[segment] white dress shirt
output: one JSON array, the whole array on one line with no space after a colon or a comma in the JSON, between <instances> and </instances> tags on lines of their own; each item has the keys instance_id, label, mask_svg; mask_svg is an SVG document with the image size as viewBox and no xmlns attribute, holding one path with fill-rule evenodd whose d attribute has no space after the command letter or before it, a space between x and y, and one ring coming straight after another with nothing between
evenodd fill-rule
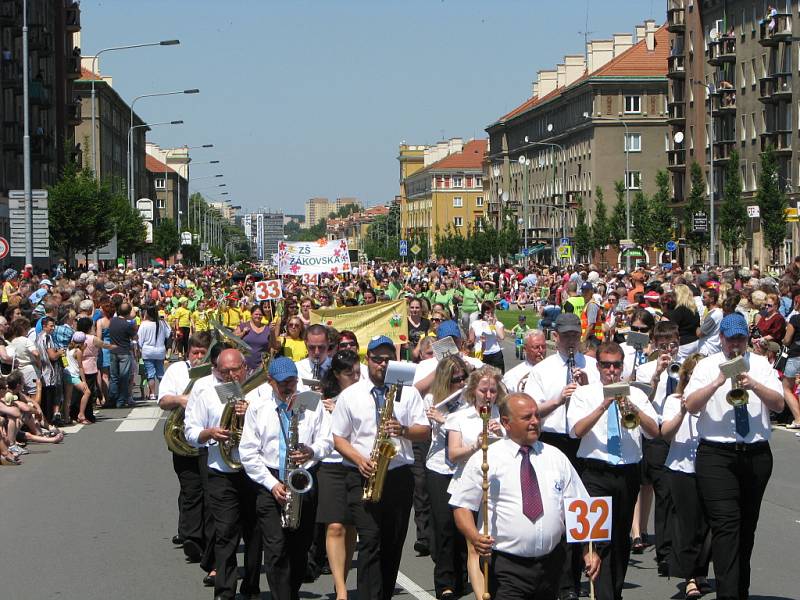
<instances>
[{"instance_id":1,"label":"white dress shirt","mask_svg":"<svg viewBox=\"0 0 800 600\"><path fill-rule=\"evenodd\" d=\"M604 399L602 383L598 382L577 389L571 399L569 409L570 436L574 438L578 437L575 433L575 425L581 420L601 405ZM581 440L577 457L593 459L611 464L609 460L607 446L608 435L607 424L608 412L606 410L594 426ZM621 459L618 465L626 465L639 463L642 458L642 436L651 437L642 431L640 427L632 429L626 429L620 423ZM627 399L643 413L657 422L658 416L646 395L640 390L636 388L630 388L630 395Z\"/></svg>"},{"instance_id":2,"label":"white dress shirt","mask_svg":"<svg viewBox=\"0 0 800 600\"><path fill-rule=\"evenodd\" d=\"M483 420L473 405L466 405L463 409L449 415L442 427L445 431L448 438L451 431L460 433L462 438L462 446L472 446L477 442L483 429ZM454 480L460 476L469 457L464 457L455 464L455 469L453 475ZM499 421L499 410L496 404L491 405L490 421ZM496 437L493 433L489 437Z\"/></svg>"},{"instance_id":3,"label":"white dress shirt","mask_svg":"<svg viewBox=\"0 0 800 600\"><path fill-rule=\"evenodd\" d=\"M426 459L426 468L441 475L452 475L456 466L448 459L447 442L448 432L444 429L444 425L437 422L431 422L431 442ZM459 406L445 416L446 421L453 413L472 407L463 404L460 395L451 402L455 402ZM432 394L428 393L424 399L426 409L431 407L432 401Z\"/></svg>"},{"instance_id":4,"label":"white dress shirt","mask_svg":"<svg viewBox=\"0 0 800 600\"><path fill-rule=\"evenodd\" d=\"M414 377L413 384L417 383L435 371L439 361L436 357L431 357L431 358L420 361L417 365ZM459 356L469 365L470 365L475 369L482 367L485 363L476 358L460 354Z\"/></svg>"},{"instance_id":5,"label":"white dress shirt","mask_svg":"<svg viewBox=\"0 0 800 600\"><path fill-rule=\"evenodd\" d=\"M357 452L367 458L371 455L377 431L378 412L372 392L375 384L369 378L360 380L346 389L339 395L333 415L332 431L334 435L347 439ZM402 386L402 392L399 399L395 398L394 407L394 417L402 426L409 427L416 425L430 427L429 422L425 414L424 402L418 391L411 386ZM414 464L414 458L411 440L402 437L392 438L398 452L390 462L389 469ZM343 461L344 466L355 467L345 457Z\"/></svg>"},{"instance_id":6,"label":"white dress shirt","mask_svg":"<svg viewBox=\"0 0 800 600\"><path fill-rule=\"evenodd\" d=\"M728 443L738 442L751 443L769 440L771 435L768 411L754 392L749 391L749 402L747 406L750 429L748 435L744 438L737 434L735 427L734 407L727 403L725 396L732 387L729 378L713 395L698 416L698 435L700 439L717 442ZM693 392L711 383L719 374L719 365L727 360L722 351L698 362L683 395L687 397ZM775 371L765 357L748 352L745 357L749 362L750 368L748 373L751 379L782 395L782 385Z\"/></svg>"},{"instance_id":7,"label":"white dress shirt","mask_svg":"<svg viewBox=\"0 0 800 600\"><path fill-rule=\"evenodd\" d=\"M691 474L695 473L695 465L696 453L699 442L697 430L698 417L688 412L684 416L678 430L671 441L668 455L664 465L670 470ZM674 394L668 397L664 405L663 416L664 421L669 421L681 411L681 396Z\"/></svg>"},{"instance_id":8,"label":"white dress shirt","mask_svg":"<svg viewBox=\"0 0 800 600\"><path fill-rule=\"evenodd\" d=\"M659 418L657 421L660 425L662 421L663 410L667 397L667 386L669 379L668 369L664 369L660 375L652 403ZM648 384L649 385L655 373L658 360L652 360L638 367L636 381Z\"/></svg>"},{"instance_id":9,"label":"white dress shirt","mask_svg":"<svg viewBox=\"0 0 800 600\"><path fill-rule=\"evenodd\" d=\"M239 447L240 460L245 471L252 480L271 491L279 481L268 469L280 470L280 440L285 436L288 454L289 430L283 431L278 407L281 402L269 384L263 384L246 395L245 399L249 402ZM305 409L299 414L298 431L298 443L311 447L314 457L301 466L308 469L325 457L333 447L330 417L320 400L314 410ZM292 411L287 414L291 420Z\"/></svg>"},{"instance_id":10,"label":"white dress shirt","mask_svg":"<svg viewBox=\"0 0 800 600\"><path fill-rule=\"evenodd\" d=\"M314 377L313 370L313 364L310 358L307 357L295 363L298 373L298 381L301 383L302 379L315 380L321 379L325 371L321 366L320 370L320 374L318 377ZM322 360L322 364L326 363Z\"/></svg>"},{"instance_id":11,"label":"white dress shirt","mask_svg":"<svg viewBox=\"0 0 800 600\"><path fill-rule=\"evenodd\" d=\"M183 394L190 381L188 361L179 361L172 364L167 368L159 385L159 390L158 399L161 400L164 396L171 395L179 396Z\"/></svg>"},{"instance_id":12,"label":"white dress shirt","mask_svg":"<svg viewBox=\"0 0 800 600\"><path fill-rule=\"evenodd\" d=\"M633 372L635 365L634 365L636 353L635 347L624 342L620 344L624 354L623 359L623 364L622 379L627 380Z\"/></svg>"},{"instance_id":13,"label":"white dress shirt","mask_svg":"<svg viewBox=\"0 0 800 600\"><path fill-rule=\"evenodd\" d=\"M505 373L502 380L504 384L509 392L516 392L519 384L523 381L523 387L520 391L524 391L524 385L529 377L529 374L535 366L526 360L512 368Z\"/></svg>"},{"instance_id":14,"label":"white dress shirt","mask_svg":"<svg viewBox=\"0 0 800 600\"><path fill-rule=\"evenodd\" d=\"M538 404L544 404L560 398L563 389L566 385L567 371L567 356L561 356L558 352L541 361L533 368L525 386L525 392L533 398ZM554 433L565 434L569 433L566 429L566 420L567 416L565 405L561 405L544 418L541 424L541 430ZM595 359L576 352L575 357L576 367L583 370L587 375L589 384L599 381L599 373Z\"/></svg>"},{"instance_id":15,"label":"white dress shirt","mask_svg":"<svg viewBox=\"0 0 800 600\"><path fill-rule=\"evenodd\" d=\"M203 446L198 439L203 429L219 426L221 418L225 405L216 393L215 386L223 383L212 374L196 380L188 399L185 412L184 427L185 437L188 443L198 448ZM214 440L209 440L205 445L208 446L208 467L223 473L232 473L236 471L230 468L222 459L219 448L219 443ZM232 453L233 459L238 459L238 454L235 449Z\"/></svg>"},{"instance_id":16,"label":"white dress shirt","mask_svg":"<svg viewBox=\"0 0 800 600\"><path fill-rule=\"evenodd\" d=\"M589 495L576 472L565 455L555 447L537 441L528 457L535 470L543 505L543 515L533 522L523 514L520 480L521 447L510 439L503 439L491 445L488 450L489 510L489 533L495 540L494 549L520 557L542 557L553 551L559 543L565 531L564 500L568 498L585 497ZM477 527L481 532L485 516L482 509L482 452L477 452L470 458L458 483L452 490L450 505L479 512Z\"/></svg>"},{"instance_id":17,"label":"white dress shirt","mask_svg":"<svg viewBox=\"0 0 800 600\"><path fill-rule=\"evenodd\" d=\"M698 341L698 352L706 357L721 351L720 338L719 334L720 326L723 316L723 310L719 307L714 307L704 317L700 327L701 335Z\"/></svg>"}]
</instances>

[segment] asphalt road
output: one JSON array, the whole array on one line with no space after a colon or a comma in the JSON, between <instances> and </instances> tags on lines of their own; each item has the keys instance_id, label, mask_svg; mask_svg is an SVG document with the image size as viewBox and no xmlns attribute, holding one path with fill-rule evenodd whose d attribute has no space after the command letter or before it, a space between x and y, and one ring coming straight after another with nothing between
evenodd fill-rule
<instances>
[{"instance_id":1,"label":"asphalt road","mask_svg":"<svg viewBox=\"0 0 800 600\"><path fill-rule=\"evenodd\" d=\"M181 550L169 543L176 530L178 485L161 432L163 417L157 408L143 406L137 409L103 410L97 424L74 429L60 446L31 446L23 467L0 467L0 489L2 493L2 543L0 553L0 598L17 600L61 598L93 600L159 598L183 599L212 598L212 591L201 584L203 574L197 565L186 564ZM775 466L762 508L753 562L752 599L798 599L796 539L800 536L800 480L795 472L800 440L792 432L776 430L772 442ZM625 599L682 598L677 579L658 578L652 549L631 562ZM432 599L432 561L414 556L413 522L407 539L397 598ZM331 577L323 575L317 582L303 586L300 597L334 599ZM269 598L267 582L262 576L262 598ZM350 573L349 584L355 589L355 572Z\"/></svg>"}]
</instances>

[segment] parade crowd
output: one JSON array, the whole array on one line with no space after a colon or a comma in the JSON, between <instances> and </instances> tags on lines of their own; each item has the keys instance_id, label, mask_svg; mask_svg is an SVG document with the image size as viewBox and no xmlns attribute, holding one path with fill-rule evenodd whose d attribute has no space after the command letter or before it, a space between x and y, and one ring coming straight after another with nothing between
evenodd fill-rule
<instances>
[{"instance_id":1,"label":"parade crowd","mask_svg":"<svg viewBox=\"0 0 800 600\"><path fill-rule=\"evenodd\" d=\"M257 283L275 275L259 266L99 270L94 266L76 273L4 272L0 326L2 463L20 465L29 444L62 442L66 424L93 424L98 410L132 406L136 395L178 415L186 449L170 448L180 491L176 543L190 562L198 562L216 598L259 597L262 563L273 598L298 599L302 585L324 572L332 574L337 599L347 599L346 577L357 550L357 598L392 598L413 508L416 553L432 557L436 598L462 597L577 599L589 578L600 600L621 600L630 556L652 545L659 575L679 577L683 596L695 599L714 590L720 600L748 598L750 565L761 501L772 471L771 427L800 428L797 380L800 370L800 256L780 276L762 274L759 269L679 268L601 269L591 264L557 268L437 263L361 263L346 276L283 277L281 300L257 301ZM394 299L406 303L407 342L400 344L383 334L368 337L322 324L313 311L377 305ZM611 541L593 546L565 543L564 499L590 496L612 496ZM520 364L507 369L502 345L513 344ZM386 375L406 364L414 377L397 383ZM238 582L237 549L244 540L244 576ZM238 389L226 417L222 390ZM654 532L646 531L653 511Z\"/></svg>"}]
</instances>

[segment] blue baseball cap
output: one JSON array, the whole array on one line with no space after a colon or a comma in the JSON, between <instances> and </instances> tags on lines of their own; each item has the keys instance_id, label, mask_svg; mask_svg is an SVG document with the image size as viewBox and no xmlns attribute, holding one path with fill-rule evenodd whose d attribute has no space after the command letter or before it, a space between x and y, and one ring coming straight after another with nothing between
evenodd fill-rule
<instances>
[{"instance_id":1,"label":"blue baseball cap","mask_svg":"<svg viewBox=\"0 0 800 600\"><path fill-rule=\"evenodd\" d=\"M728 315L723 318L720 324L720 334L724 335L727 338L738 336L748 337L749 331L745 317L739 313L734 312Z\"/></svg>"},{"instance_id":2,"label":"blue baseball cap","mask_svg":"<svg viewBox=\"0 0 800 600\"><path fill-rule=\"evenodd\" d=\"M372 337L367 347L367 351L372 351L376 349L381 346L390 346L394 349L394 343L392 339L384 335Z\"/></svg>"},{"instance_id":3,"label":"blue baseball cap","mask_svg":"<svg viewBox=\"0 0 800 600\"><path fill-rule=\"evenodd\" d=\"M295 363L287 357L276 357L270 363L268 373L271 378L278 382L282 382L289 378L293 377L297 378L298 372Z\"/></svg>"},{"instance_id":4,"label":"blue baseball cap","mask_svg":"<svg viewBox=\"0 0 800 600\"><path fill-rule=\"evenodd\" d=\"M456 339L461 339L461 333L458 326L456 322L452 320L448 320L441 323L438 328L436 333L438 338L442 339L446 337L452 337Z\"/></svg>"}]
</instances>

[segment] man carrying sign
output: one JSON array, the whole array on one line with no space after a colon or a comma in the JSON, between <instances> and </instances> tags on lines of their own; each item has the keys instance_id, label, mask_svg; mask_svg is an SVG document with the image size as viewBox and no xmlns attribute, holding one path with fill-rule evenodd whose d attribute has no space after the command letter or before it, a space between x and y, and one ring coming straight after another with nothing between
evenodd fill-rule
<instances>
[{"instance_id":1,"label":"man carrying sign","mask_svg":"<svg viewBox=\"0 0 800 600\"><path fill-rule=\"evenodd\" d=\"M539 441L538 405L525 393L512 393L499 402L500 420L508 436L492 444L488 449L489 513L489 535L481 535L480 530L486 517L482 512L482 456L479 451L469 459L451 497L456 525L480 555L490 561L489 589L492 598L558 598L559 581L566 555L561 539L565 532L564 499L589 496L577 473L566 456L556 448ZM585 573L594 581L600 571L600 557L584 548ZM472 513L481 511L477 525Z\"/></svg>"}]
</instances>

